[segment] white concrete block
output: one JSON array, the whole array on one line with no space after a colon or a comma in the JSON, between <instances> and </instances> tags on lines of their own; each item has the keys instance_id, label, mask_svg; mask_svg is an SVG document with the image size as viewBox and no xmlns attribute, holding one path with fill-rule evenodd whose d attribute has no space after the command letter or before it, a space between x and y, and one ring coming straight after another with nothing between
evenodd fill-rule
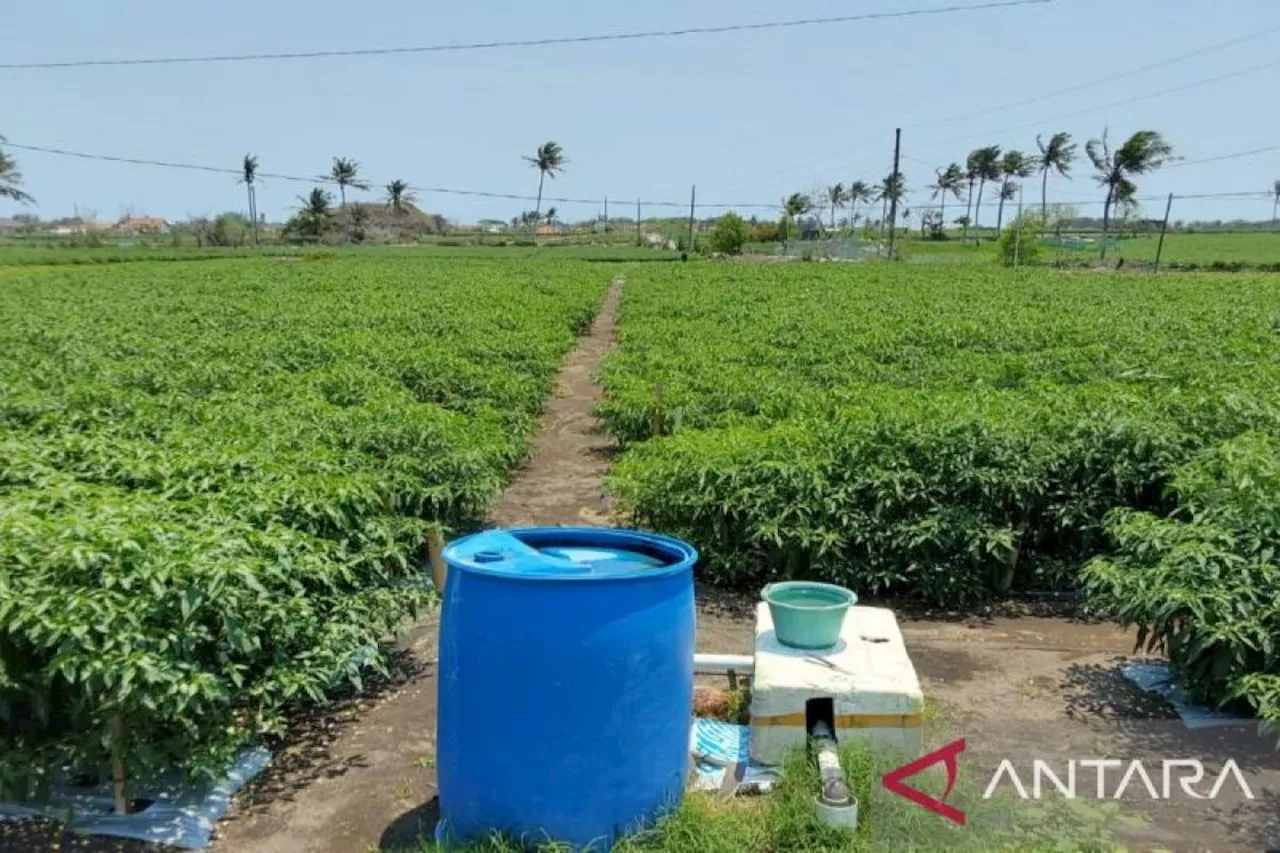
<instances>
[{"instance_id":1,"label":"white concrete block","mask_svg":"<svg viewBox=\"0 0 1280 853\"><path fill-rule=\"evenodd\" d=\"M863 738L877 748L915 754L922 748L923 698L919 683L892 610L855 606L848 611L838 644L831 649L810 651L788 647L777 641L767 603L759 603L757 613L755 663L752 685L750 733L751 755L757 762L779 764L788 751L805 743L806 707L810 699L832 699L837 739Z\"/></svg>"}]
</instances>

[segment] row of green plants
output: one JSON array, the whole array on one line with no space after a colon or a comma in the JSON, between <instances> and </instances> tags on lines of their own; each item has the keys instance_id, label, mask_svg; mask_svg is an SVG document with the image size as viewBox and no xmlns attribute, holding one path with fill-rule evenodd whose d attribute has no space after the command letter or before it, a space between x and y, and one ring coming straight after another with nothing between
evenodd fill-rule
<instances>
[{"instance_id":1,"label":"row of green plants","mask_svg":"<svg viewBox=\"0 0 1280 853\"><path fill-rule=\"evenodd\" d=\"M95 780L119 775L134 781L176 763L197 775L218 773L228 754L249 739L278 730L291 707L321 698L381 665L387 635L430 596L424 565L432 533L475 523L521 458L560 359L589 322L604 289L598 271L584 264L479 261L458 265L409 256L212 261L12 272L0 293L0 557L0 797L26 796L50 784L55 767Z\"/></svg>"},{"instance_id":2,"label":"row of green plants","mask_svg":"<svg viewBox=\"0 0 1280 853\"><path fill-rule=\"evenodd\" d=\"M1249 432L1208 449L1175 471L1169 488L1177 507L1165 515L1119 507L1106 518L1106 530L1114 545L1110 553L1096 558L1084 569L1084 583L1096 610L1138 629L1141 644L1174 660L1198 694L1209 701L1243 703L1267 720L1280 721L1280 440L1275 433Z\"/></svg>"},{"instance_id":3,"label":"row of green plants","mask_svg":"<svg viewBox=\"0 0 1280 853\"><path fill-rule=\"evenodd\" d=\"M720 583L754 586L778 578L810 578L840 582L864 593L912 594L954 604L1017 591L1076 588L1090 559L1126 554L1124 511L1173 520L1195 505L1178 480L1207 454L1243 435L1280 436L1280 414L1273 391L1280 379L1280 297L1265 276L1204 279L1193 275L1132 279L1097 273L875 265L701 266L693 271L678 265L629 273L620 329L621 348L606 361L601 414L626 449L611 474L611 486L636 522L687 537L701 549L705 576ZM1262 708L1260 694L1227 694L1187 661L1187 671L1217 699L1247 698ZM1154 610L1121 611L1112 603L1106 610L1143 626ZM1242 615L1254 628L1274 628L1261 610Z\"/></svg>"}]
</instances>

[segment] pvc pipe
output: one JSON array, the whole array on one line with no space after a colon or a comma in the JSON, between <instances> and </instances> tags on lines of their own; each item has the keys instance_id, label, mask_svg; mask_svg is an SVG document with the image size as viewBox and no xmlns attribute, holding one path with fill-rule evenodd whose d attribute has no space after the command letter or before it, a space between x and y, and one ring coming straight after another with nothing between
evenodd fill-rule
<instances>
[{"instance_id":1,"label":"pvc pipe","mask_svg":"<svg viewBox=\"0 0 1280 853\"><path fill-rule=\"evenodd\" d=\"M839 762L837 743L833 734L825 722L818 721L813 728L812 739L817 752L816 761L819 770L821 785L820 802L835 807L848 807L851 803L851 796Z\"/></svg>"},{"instance_id":2,"label":"pvc pipe","mask_svg":"<svg viewBox=\"0 0 1280 853\"><path fill-rule=\"evenodd\" d=\"M707 654L694 654L694 672L702 674L727 674L731 673L750 674L754 672L754 657L746 655Z\"/></svg>"}]
</instances>

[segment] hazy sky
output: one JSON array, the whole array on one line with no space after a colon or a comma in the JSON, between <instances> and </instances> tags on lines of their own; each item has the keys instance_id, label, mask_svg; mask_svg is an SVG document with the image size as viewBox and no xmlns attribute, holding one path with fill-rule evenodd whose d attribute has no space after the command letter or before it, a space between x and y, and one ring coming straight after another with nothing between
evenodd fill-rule
<instances>
[{"instance_id":1,"label":"hazy sky","mask_svg":"<svg viewBox=\"0 0 1280 853\"><path fill-rule=\"evenodd\" d=\"M247 150L259 155L262 170L307 176L327 171L333 155L353 156L376 186L398 177L417 185L532 194L538 177L520 158L545 140L558 140L571 162L547 194L610 199L614 210L632 213L636 197L686 202L696 181L699 201L768 204L791 192L855 178L875 181L890 169L894 125L903 126L903 172L918 204L937 166L991 142L1034 153L1036 131L1069 130L1082 142L1109 125L1115 138L1144 127L1162 130L1185 158L1196 159L1280 144L1280 114L1274 109L1280 66L1117 107L1106 105L1275 60L1276 33L1108 83L1018 106L1005 106L1280 25L1280 4L1273 0L1058 0L1046 5L790 29L534 48L280 62L39 70L0 70L0 132L15 142L121 156L235 167ZM644 3L510 2L226 0L216 3L73 0L67 3L20 3L6 10L3 62L403 46L701 26L974 3L969 0L814 0L792 4L754 0L648 0ZM176 218L244 207L243 189L226 177L14 151L42 216L69 215L76 205L112 219L124 210ZM1280 174L1280 152L1172 169L1139 180L1142 195L1267 189ZM419 206L457 219L510 218L531 203L422 194ZM1173 218L1270 218L1269 200L1179 201ZM270 179L259 189L259 208L274 220L288 214L307 186ZM1071 180L1051 179L1049 199L1101 199L1082 161ZM599 204L557 204L568 219L589 218ZM1147 201L1143 212L1158 216L1163 204ZM1100 204L1080 203L1079 213L1100 212ZM0 201L0 217L18 210Z\"/></svg>"}]
</instances>

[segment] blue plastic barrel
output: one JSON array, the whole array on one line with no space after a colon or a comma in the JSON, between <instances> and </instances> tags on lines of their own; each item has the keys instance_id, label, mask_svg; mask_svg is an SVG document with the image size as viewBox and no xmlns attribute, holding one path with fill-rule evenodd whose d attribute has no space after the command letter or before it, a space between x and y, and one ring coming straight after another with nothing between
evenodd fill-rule
<instances>
[{"instance_id":1,"label":"blue plastic barrel","mask_svg":"<svg viewBox=\"0 0 1280 853\"><path fill-rule=\"evenodd\" d=\"M698 553L690 546L673 538L625 530L590 528L521 528L487 531L452 542L443 551L449 568L440 627L437 765L441 822L436 837L457 844L499 833L531 845L550 840L570 843L581 849L607 850L619 836L646 826L679 803L687 776L692 699L695 618L692 571Z\"/></svg>"}]
</instances>

